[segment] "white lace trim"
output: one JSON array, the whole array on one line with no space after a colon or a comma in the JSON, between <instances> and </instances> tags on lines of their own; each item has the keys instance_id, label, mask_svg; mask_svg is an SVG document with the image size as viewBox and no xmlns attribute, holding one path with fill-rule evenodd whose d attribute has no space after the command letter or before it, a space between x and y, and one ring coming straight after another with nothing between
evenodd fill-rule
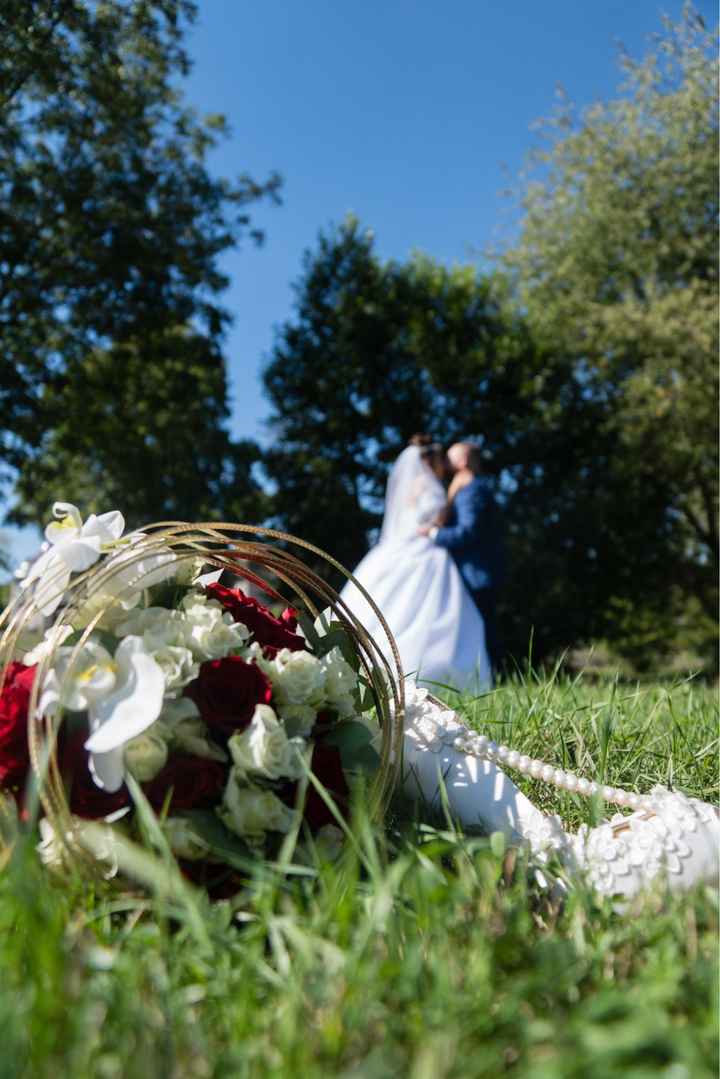
<instances>
[{"instance_id":1,"label":"white lace trim","mask_svg":"<svg viewBox=\"0 0 720 1079\"><path fill-rule=\"evenodd\" d=\"M699 833L706 829L718 828L719 813L715 807L677 791L658 786L642 799L642 808L628 815L618 813L591 830L584 824L575 836L568 834L556 814L526 823L524 835L537 866L544 866L557 857L570 872L583 872L598 891L605 895L634 893L663 873L680 879L701 840ZM472 755L477 739L488 742L460 723L452 709L444 709L429 698L428 691L408 682L406 686L406 732L425 750L439 754L446 746ZM546 768L555 776L557 770L546 764L535 778L551 780L543 773Z\"/></svg>"}]
</instances>

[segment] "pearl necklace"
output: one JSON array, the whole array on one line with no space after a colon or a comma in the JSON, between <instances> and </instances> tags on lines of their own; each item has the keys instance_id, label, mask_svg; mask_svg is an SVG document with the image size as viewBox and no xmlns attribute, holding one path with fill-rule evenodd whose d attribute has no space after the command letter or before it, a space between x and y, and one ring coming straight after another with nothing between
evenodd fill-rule
<instances>
[{"instance_id":1,"label":"pearl necklace","mask_svg":"<svg viewBox=\"0 0 720 1079\"><path fill-rule=\"evenodd\" d=\"M640 795L618 788L598 783L579 776L572 772L561 769L539 759L529 757L504 745L499 745L487 736L465 730L462 734L456 735L451 742L453 748L495 764L500 764L529 777L550 784L558 789L588 797L601 796L604 801L635 810L650 807L653 801L650 797Z\"/></svg>"}]
</instances>

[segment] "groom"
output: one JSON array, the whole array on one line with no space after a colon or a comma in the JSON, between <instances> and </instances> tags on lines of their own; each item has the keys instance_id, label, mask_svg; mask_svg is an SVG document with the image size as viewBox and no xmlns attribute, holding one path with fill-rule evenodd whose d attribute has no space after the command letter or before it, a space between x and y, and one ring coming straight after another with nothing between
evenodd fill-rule
<instances>
[{"instance_id":1,"label":"groom","mask_svg":"<svg viewBox=\"0 0 720 1079\"><path fill-rule=\"evenodd\" d=\"M441 527L430 526L419 530L438 545L450 551L484 621L487 648L492 668L496 672L499 659L496 620L496 596L505 572L505 554L498 511L489 481L482 474L480 447L472 442L459 442L450 447L447 458L454 475L450 490L452 500L446 524Z\"/></svg>"}]
</instances>

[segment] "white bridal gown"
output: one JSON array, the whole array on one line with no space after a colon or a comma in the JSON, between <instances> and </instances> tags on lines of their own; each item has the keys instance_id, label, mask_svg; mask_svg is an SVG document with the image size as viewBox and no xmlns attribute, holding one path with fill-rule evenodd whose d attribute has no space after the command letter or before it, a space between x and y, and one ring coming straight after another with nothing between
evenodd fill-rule
<instances>
[{"instance_id":1,"label":"white bridal gown","mask_svg":"<svg viewBox=\"0 0 720 1079\"><path fill-rule=\"evenodd\" d=\"M491 686L491 672L486 647L483 621L449 552L417 533L419 527L431 523L446 504L446 493L441 483L421 458L419 447L409 446L400 456L393 467L388 483L384 519L379 541L354 571L354 575L379 607L397 643L404 671L425 684L441 683L463 691L478 691ZM340 596L381 649L386 638L376 615L360 591L352 582L348 582Z\"/></svg>"}]
</instances>

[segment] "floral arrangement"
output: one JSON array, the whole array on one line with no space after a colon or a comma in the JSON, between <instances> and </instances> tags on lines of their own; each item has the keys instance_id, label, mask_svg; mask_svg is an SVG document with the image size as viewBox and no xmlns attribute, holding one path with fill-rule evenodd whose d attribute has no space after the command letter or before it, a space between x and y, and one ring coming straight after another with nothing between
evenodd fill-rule
<instances>
[{"instance_id":1,"label":"floral arrangement","mask_svg":"<svg viewBox=\"0 0 720 1079\"><path fill-rule=\"evenodd\" d=\"M0 664L0 790L13 796L24 813L34 774L43 808L41 852L47 862L61 864L83 847L83 821L99 821L135 839L139 805L150 805L185 874L221 893L237 888L239 872L252 857L274 858L288 836L314 835L318 841L337 841L356 777L370 774L374 805L381 810L392 783L392 739L402 713L402 682L326 585L286 550L245 538L247 532L308 546L290 537L246 526L173 524L124 535L124 519L117 511L83 519L74 504L56 502L42 555L24 571L15 601L5 613ZM253 562L294 591L297 603L292 607L252 568ZM244 579L245 590L219 583L224 569ZM275 602L275 610L248 593L247 582ZM309 595L311 589L323 602L320 610Z\"/></svg>"}]
</instances>

